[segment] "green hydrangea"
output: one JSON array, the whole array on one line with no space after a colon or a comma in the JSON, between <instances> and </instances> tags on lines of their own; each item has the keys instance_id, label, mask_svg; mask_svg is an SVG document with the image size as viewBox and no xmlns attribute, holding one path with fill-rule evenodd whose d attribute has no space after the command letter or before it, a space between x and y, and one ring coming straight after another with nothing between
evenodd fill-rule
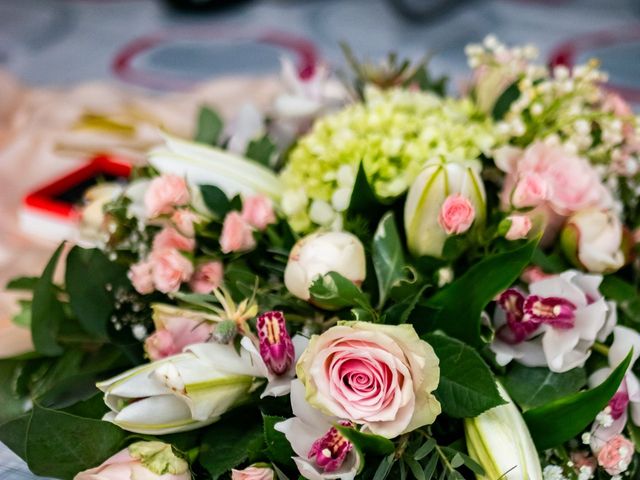
<instances>
[{"instance_id":1,"label":"green hydrangea","mask_svg":"<svg viewBox=\"0 0 640 480\"><path fill-rule=\"evenodd\" d=\"M282 200L282 206L294 229L301 232L310 230L315 226L341 228L342 214L348 206L359 164L362 162L370 183L380 198L394 198L404 193L427 162L432 160L461 161L477 158L481 153L489 151L494 143L491 121L479 113L468 99L445 99L429 93L399 89L381 91L370 87L365 92L365 102L351 105L336 113L319 119L308 134L301 138L291 153L281 176L285 191Z\"/></svg>"}]
</instances>

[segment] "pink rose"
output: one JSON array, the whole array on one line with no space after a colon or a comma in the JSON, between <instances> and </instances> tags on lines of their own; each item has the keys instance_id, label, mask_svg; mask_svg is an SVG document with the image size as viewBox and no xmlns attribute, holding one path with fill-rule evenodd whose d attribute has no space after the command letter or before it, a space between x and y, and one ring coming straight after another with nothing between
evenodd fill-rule
<instances>
[{"instance_id":1,"label":"pink rose","mask_svg":"<svg viewBox=\"0 0 640 480\"><path fill-rule=\"evenodd\" d=\"M432 423L440 412L440 405L432 393L437 387L439 380L439 361L431 346L419 338L411 325L384 325L365 322L342 322L320 335L313 336L297 364L296 373L306 389L306 398L311 405L328 415L366 426L371 432L389 438L394 438L401 434Z\"/></svg>"},{"instance_id":2,"label":"pink rose","mask_svg":"<svg viewBox=\"0 0 640 480\"><path fill-rule=\"evenodd\" d=\"M240 252L251 250L256 244L253 234L253 230L250 224L242 217L240 213L236 211L232 211L225 216L220 242L221 249L223 253Z\"/></svg>"},{"instance_id":3,"label":"pink rose","mask_svg":"<svg viewBox=\"0 0 640 480\"><path fill-rule=\"evenodd\" d=\"M511 223L509 228L505 235L506 239L511 241L520 239L525 238L528 234L532 227L531 219L527 216L523 215L512 215L507 218Z\"/></svg>"},{"instance_id":4,"label":"pink rose","mask_svg":"<svg viewBox=\"0 0 640 480\"><path fill-rule=\"evenodd\" d=\"M545 179L539 175L534 173L530 173L522 177L517 183L512 195L511 202L513 206L517 208L534 207L539 205L547 199L548 191L548 186Z\"/></svg>"},{"instance_id":5,"label":"pink rose","mask_svg":"<svg viewBox=\"0 0 640 480\"><path fill-rule=\"evenodd\" d=\"M193 237L195 234L195 229L194 224L198 223L202 218L196 213L188 209L177 209L171 217L171 221L177 230L182 234L188 237Z\"/></svg>"},{"instance_id":6,"label":"pink rose","mask_svg":"<svg viewBox=\"0 0 640 480\"><path fill-rule=\"evenodd\" d=\"M75 480L191 480L191 475L187 462L174 454L171 445L160 442L155 441L151 442L138 442L133 444L111 457L99 466L79 473L73 479Z\"/></svg>"},{"instance_id":7,"label":"pink rose","mask_svg":"<svg viewBox=\"0 0 640 480\"><path fill-rule=\"evenodd\" d=\"M271 200L262 194L248 197L243 200L242 218L253 227L261 231L265 230L268 225L275 223L276 219Z\"/></svg>"},{"instance_id":8,"label":"pink rose","mask_svg":"<svg viewBox=\"0 0 640 480\"><path fill-rule=\"evenodd\" d=\"M605 444L599 452L597 458L599 464L609 475L618 475L626 471L633 457L634 449L633 443L622 435L617 435L605 443Z\"/></svg>"},{"instance_id":9,"label":"pink rose","mask_svg":"<svg viewBox=\"0 0 640 480\"><path fill-rule=\"evenodd\" d=\"M132 265L129 270L128 276L135 290L139 293L144 295L154 292L154 286L152 276L152 266L151 262L144 260Z\"/></svg>"},{"instance_id":10,"label":"pink rose","mask_svg":"<svg viewBox=\"0 0 640 480\"><path fill-rule=\"evenodd\" d=\"M219 319L210 314L200 311L177 307L170 305L157 303L152 305L153 313L153 319L156 331L145 340L145 350L149 358L153 361L181 352L186 346L209 341Z\"/></svg>"},{"instance_id":11,"label":"pink rose","mask_svg":"<svg viewBox=\"0 0 640 480\"><path fill-rule=\"evenodd\" d=\"M190 282L190 287L192 291L196 293L207 294L220 286L223 278L223 264L217 260L199 265L196 270Z\"/></svg>"},{"instance_id":12,"label":"pink rose","mask_svg":"<svg viewBox=\"0 0 640 480\"><path fill-rule=\"evenodd\" d=\"M614 92L607 92L604 100L603 105L604 110L608 111L614 114L615 116L625 118L629 118L634 115L633 110L627 101L623 99L620 95Z\"/></svg>"},{"instance_id":13,"label":"pink rose","mask_svg":"<svg viewBox=\"0 0 640 480\"><path fill-rule=\"evenodd\" d=\"M583 451L576 451L571 453L570 457L573 464L574 469L579 475L581 469L585 468L589 469L592 473L596 471L597 467L597 462L596 458Z\"/></svg>"},{"instance_id":14,"label":"pink rose","mask_svg":"<svg viewBox=\"0 0 640 480\"><path fill-rule=\"evenodd\" d=\"M254 466L250 466L242 470L233 469L231 476L232 480L274 480L274 472L271 468L265 467Z\"/></svg>"},{"instance_id":15,"label":"pink rose","mask_svg":"<svg viewBox=\"0 0 640 480\"><path fill-rule=\"evenodd\" d=\"M190 199L190 194L185 179L177 175L170 174L166 174L155 178L151 181L145 193L144 201L146 212L149 217L155 217L162 214L170 214L176 206L181 206L187 204Z\"/></svg>"},{"instance_id":16,"label":"pink rose","mask_svg":"<svg viewBox=\"0 0 640 480\"><path fill-rule=\"evenodd\" d=\"M175 229L171 227L164 227L153 239L152 250L175 249L188 252L192 252L195 247L195 238L189 238L181 234Z\"/></svg>"},{"instance_id":17,"label":"pink rose","mask_svg":"<svg viewBox=\"0 0 640 480\"><path fill-rule=\"evenodd\" d=\"M442 206L438 217L438 221L440 225L447 234L461 234L467 231L473 222L475 217L475 209L469 200L461 195L457 194L448 196L445 200Z\"/></svg>"},{"instance_id":18,"label":"pink rose","mask_svg":"<svg viewBox=\"0 0 640 480\"><path fill-rule=\"evenodd\" d=\"M191 262L175 248L168 248L167 249L155 250L151 253L149 260L152 265L152 278L156 289L164 293L174 292L179 290L181 283L188 281L193 273L193 266Z\"/></svg>"}]
</instances>

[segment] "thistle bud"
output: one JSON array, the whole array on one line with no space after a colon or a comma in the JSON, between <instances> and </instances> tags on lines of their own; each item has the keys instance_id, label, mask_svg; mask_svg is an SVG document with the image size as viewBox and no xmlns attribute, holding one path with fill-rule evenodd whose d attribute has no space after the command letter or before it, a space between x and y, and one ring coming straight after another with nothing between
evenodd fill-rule
<instances>
[{"instance_id":1,"label":"thistle bud","mask_svg":"<svg viewBox=\"0 0 640 480\"><path fill-rule=\"evenodd\" d=\"M227 344L231 342L236 336L238 332L238 329L235 321L231 320L224 320L216 325L215 332L214 330L213 337L214 341L221 344Z\"/></svg>"},{"instance_id":2,"label":"thistle bud","mask_svg":"<svg viewBox=\"0 0 640 480\"><path fill-rule=\"evenodd\" d=\"M290 336L286 329L285 320L283 313L278 311L272 311L260 315L257 320L257 329L258 333L260 354L270 372L276 375L281 375L287 372L293 363L294 359L294 347Z\"/></svg>"}]
</instances>

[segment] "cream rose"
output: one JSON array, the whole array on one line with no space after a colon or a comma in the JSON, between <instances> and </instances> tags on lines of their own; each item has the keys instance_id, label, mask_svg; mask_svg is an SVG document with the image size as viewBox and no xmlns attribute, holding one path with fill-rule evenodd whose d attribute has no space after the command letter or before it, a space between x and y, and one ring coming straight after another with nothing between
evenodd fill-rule
<instances>
[{"instance_id":1,"label":"cream rose","mask_svg":"<svg viewBox=\"0 0 640 480\"><path fill-rule=\"evenodd\" d=\"M341 322L338 326L332 327L320 336L313 336L297 365L297 375L305 386L308 403L327 414L363 425L373 433L392 439L401 434L432 423L441 410L440 405L432 393L438 386L440 373L438 359L430 345L419 338L411 325L396 326L373 324L365 322Z\"/></svg>"}]
</instances>

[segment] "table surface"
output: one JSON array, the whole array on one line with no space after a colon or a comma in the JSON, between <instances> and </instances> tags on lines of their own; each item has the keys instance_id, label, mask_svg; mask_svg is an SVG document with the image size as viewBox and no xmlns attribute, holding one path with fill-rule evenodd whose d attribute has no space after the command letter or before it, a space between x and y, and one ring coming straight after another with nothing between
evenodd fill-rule
<instances>
[{"instance_id":1,"label":"table surface","mask_svg":"<svg viewBox=\"0 0 640 480\"><path fill-rule=\"evenodd\" d=\"M390 7L391 0L326 0L304 1L281 0L245 2L232 10L195 16L171 11L160 2L148 0L3 0L0 4L0 69L6 69L28 84L36 86L65 86L96 79L108 80L124 86L165 91L185 88L203 80L231 75L263 75L278 72L280 56L313 57L335 65L343 64L337 41L345 40L360 54L376 58L392 50L416 58L433 51L432 69L450 74L455 86L462 83L466 70L463 48L468 42L477 42L490 32L509 43L534 42L540 49L544 60L557 55L571 56L571 60L582 61L592 56L600 56L604 70L609 70L612 84L632 101L640 102L640 6L636 0L501 0L454 2L460 5L445 14L420 22L408 22ZM0 443L0 478L4 480L36 479L18 458ZM0 234L0 258L5 239ZM37 272L41 265L35 264L31 273Z\"/></svg>"}]
</instances>

